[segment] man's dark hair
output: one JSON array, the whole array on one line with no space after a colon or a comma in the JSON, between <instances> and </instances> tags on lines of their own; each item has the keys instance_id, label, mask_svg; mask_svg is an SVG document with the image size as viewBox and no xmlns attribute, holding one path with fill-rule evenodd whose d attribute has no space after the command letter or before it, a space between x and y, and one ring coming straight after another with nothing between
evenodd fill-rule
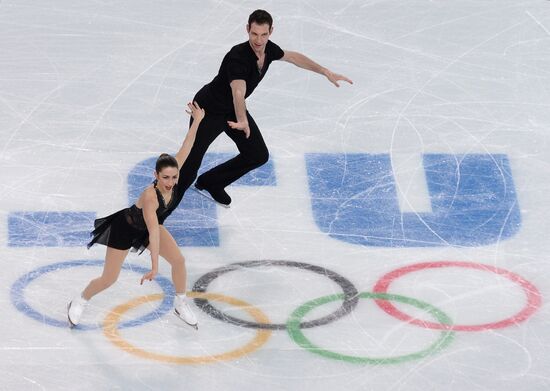
<instances>
[{"instance_id":1,"label":"man's dark hair","mask_svg":"<svg viewBox=\"0 0 550 391\"><path fill-rule=\"evenodd\" d=\"M270 30L272 27L273 21L272 17L268 12L264 10L258 9L251 13L248 20L248 26L251 26L252 23L255 23L259 25L266 24L268 24Z\"/></svg>"}]
</instances>

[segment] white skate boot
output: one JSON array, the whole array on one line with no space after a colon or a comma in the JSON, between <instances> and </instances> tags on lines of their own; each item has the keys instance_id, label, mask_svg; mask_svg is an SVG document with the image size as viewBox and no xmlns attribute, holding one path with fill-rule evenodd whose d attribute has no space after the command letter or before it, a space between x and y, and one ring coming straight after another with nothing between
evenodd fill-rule
<instances>
[{"instance_id":1,"label":"white skate boot","mask_svg":"<svg viewBox=\"0 0 550 391\"><path fill-rule=\"evenodd\" d=\"M67 312L68 320L70 324L71 328L79 324L82 314L87 305L88 301L84 299L80 294L78 297L74 299L68 304L67 308Z\"/></svg>"},{"instance_id":2,"label":"white skate boot","mask_svg":"<svg viewBox=\"0 0 550 391\"><path fill-rule=\"evenodd\" d=\"M198 330L198 322L196 317L189 306L185 297L185 295L183 298L176 294L175 301L175 307L174 312L176 316L177 316L186 323L191 326Z\"/></svg>"}]
</instances>

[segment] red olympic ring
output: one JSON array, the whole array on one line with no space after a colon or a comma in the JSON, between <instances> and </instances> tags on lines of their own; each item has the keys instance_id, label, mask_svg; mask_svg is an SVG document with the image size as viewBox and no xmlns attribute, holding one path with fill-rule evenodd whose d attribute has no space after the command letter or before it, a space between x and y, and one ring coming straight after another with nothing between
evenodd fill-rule
<instances>
[{"instance_id":1,"label":"red olympic ring","mask_svg":"<svg viewBox=\"0 0 550 391\"><path fill-rule=\"evenodd\" d=\"M391 283L398 278L410 273L426 269L440 268L445 267L458 267L488 271L504 277L517 284L524 290L527 299L527 303L523 309L513 316L496 322L476 325L446 325L422 320L414 318L398 310L390 301L384 300L375 300L378 306L391 316L406 322L430 329L461 331L478 331L502 328L516 324L524 321L537 311L541 304L541 294L535 286L520 276L507 270L488 265L483 264L459 261L438 261L413 264L391 271L380 278L373 289L374 293L388 293L388 288Z\"/></svg>"}]
</instances>

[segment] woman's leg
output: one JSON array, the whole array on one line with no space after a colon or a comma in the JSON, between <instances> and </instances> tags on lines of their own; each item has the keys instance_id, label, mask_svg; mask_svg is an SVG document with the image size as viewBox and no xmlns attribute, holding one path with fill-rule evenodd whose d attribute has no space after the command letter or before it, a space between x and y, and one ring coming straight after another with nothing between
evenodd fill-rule
<instances>
[{"instance_id":1,"label":"woman's leg","mask_svg":"<svg viewBox=\"0 0 550 391\"><path fill-rule=\"evenodd\" d=\"M70 302L67 309L67 315L71 326L73 327L79 324L82 315L89 300L98 293L111 286L118 278L123 262L127 255L129 250L120 250L109 247L107 248L103 272L101 276L91 281L81 294Z\"/></svg>"},{"instance_id":2,"label":"woman's leg","mask_svg":"<svg viewBox=\"0 0 550 391\"><path fill-rule=\"evenodd\" d=\"M171 266L171 270L172 280L177 294L185 294L186 290L186 283L187 275L186 271L185 260L176 242L168 230L164 226L160 225L159 227L160 233L160 249L159 253Z\"/></svg>"},{"instance_id":3,"label":"woman's leg","mask_svg":"<svg viewBox=\"0 0 550 391\"><path fill-rule=\"evenodd\" d=\"M175 313L185 322L191 326L198 328L198 324L197 319L188 304L186 298L186 281L187 275L186 271L185 260L180 250L172 236L166 228L161 225L160 227L160 249L159 254L170 263L172 271L172 279L176 290L175 305Z\"/></svg>"},{"instance_id":4,"label":"woman's leg","mask_svg":"<svg viewBox=\"0 0 550 391\"><path fill-rule=\"evenodd\" d=\"M91 281L82 293L82 297L86 300L90 300L94 296L114 284L118 278L122 265L129 251L130 250L121 250L109 247L107 248L103 272L101 276Z\"/></svg>"}]
</instances>

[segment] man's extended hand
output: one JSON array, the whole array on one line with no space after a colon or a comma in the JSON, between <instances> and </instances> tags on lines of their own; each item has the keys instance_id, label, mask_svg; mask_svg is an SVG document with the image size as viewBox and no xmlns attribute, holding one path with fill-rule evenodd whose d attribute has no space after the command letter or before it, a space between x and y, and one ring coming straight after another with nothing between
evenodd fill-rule
<instances>
[{"instance_id":1,"label":"man's extended hand","mask_svg":"<svg viewBox=\"0 0 550 391\"><path fill-rule=\"evenodd\" d=\"M244 132L246 138L249 138L250 134L250 130L248 122L241 122L227 121L228 125L233 129L240 130Z\"/></svg>"},{"instance_id":2,"label":"man's extended hand","mask_svg":"<svg viewBox=\"0 0 550 391\"><path fill-rule=\"evenodd\" d=\"M328 80L332 83L337 87L339 87L338 81L345 81L349 83L349 84L353 84L353 82L348 78L340 74L333 73L333 72L327 69L324 73Z\"/></svg>"}]
</instances>

